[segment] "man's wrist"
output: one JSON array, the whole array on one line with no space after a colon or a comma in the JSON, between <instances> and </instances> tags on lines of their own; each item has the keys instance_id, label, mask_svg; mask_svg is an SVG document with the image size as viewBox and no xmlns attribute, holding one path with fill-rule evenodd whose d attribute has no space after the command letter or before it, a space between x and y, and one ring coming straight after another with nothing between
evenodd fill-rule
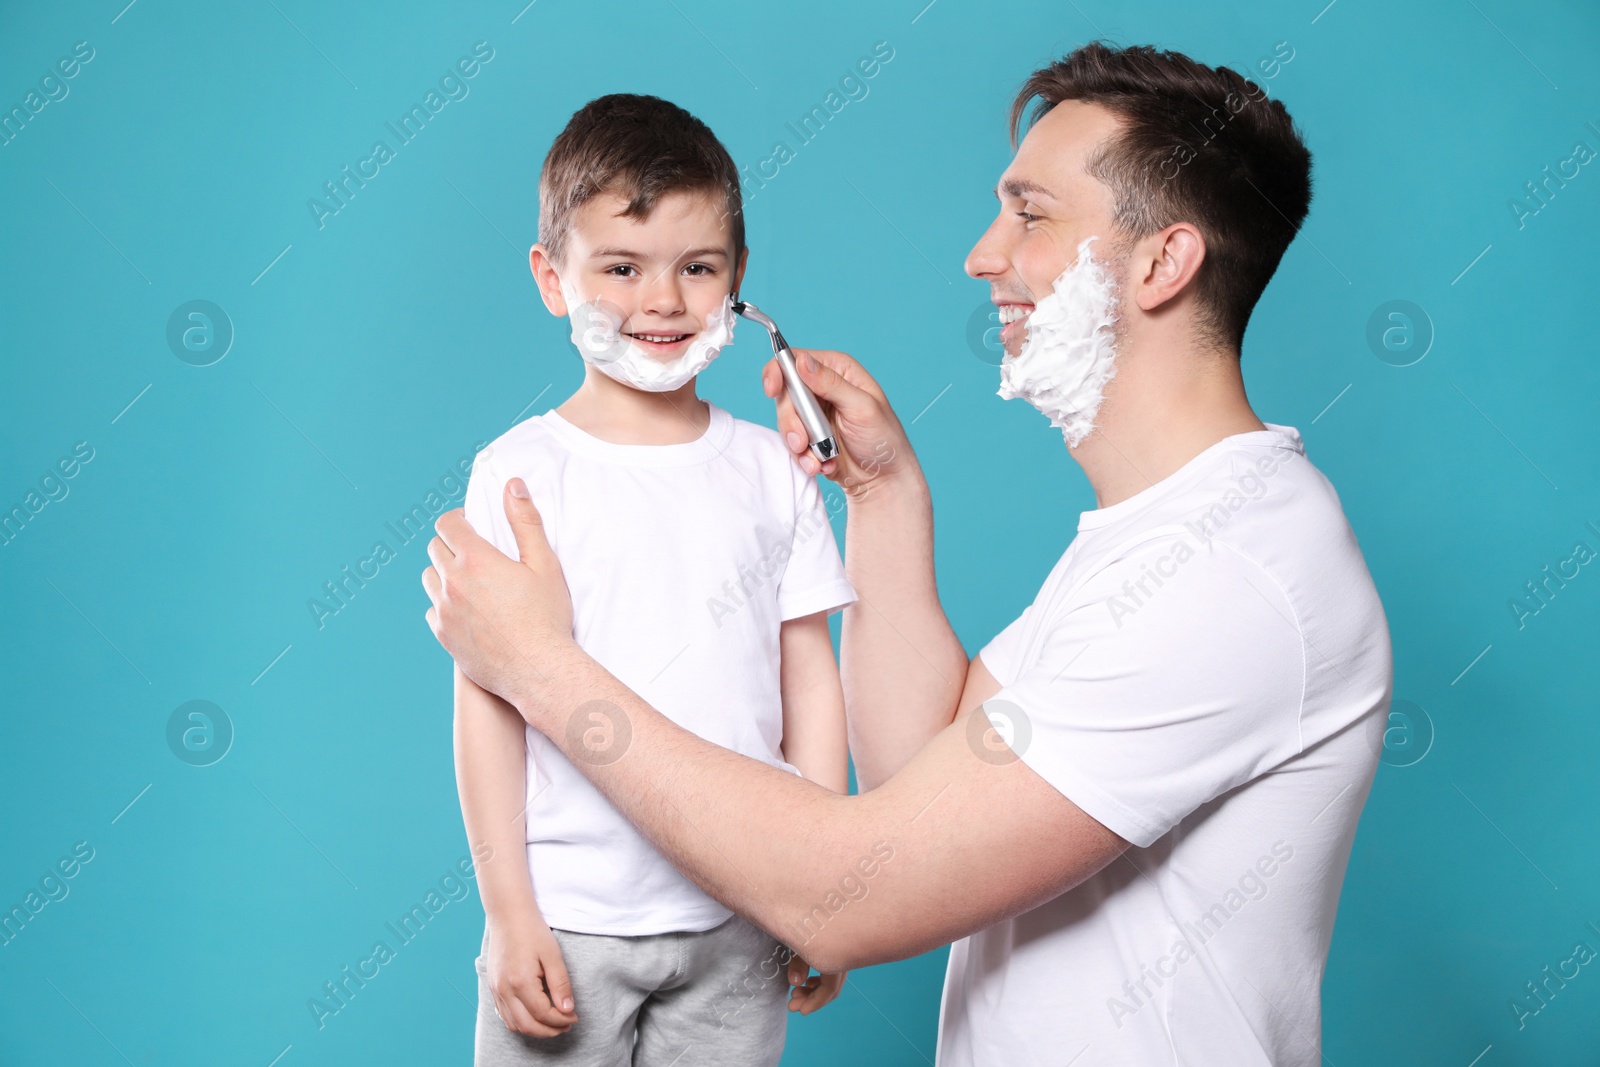
<instances>
[{"instance_id":1,"label":"man's wrist","mask_svg":"<svg viewBox=\"0 0 1600 1067\"><path fill-rule=\"evenodd\" d=\"M509 692L499 694L515 707L527 723L559 743L554 731L562 728L560 707L580 704L587 698L579 695L596 686L588 668L599 666L571 637L560 638L540 651L538 667L531 664L517 674Z\"/></svg>"},{"instance_id":2,"label":"man's wrist","mask_svg":"<svg viewBox=\"0 0 1600 1067\"><path fill-rule=\"evenodd\" d=\"M847 504L852 514L865 514L877 512L903 512L909 509L923 509L929 505L929 488L920 466L913 457L908 456L906 461L892 469L884 469L845 490Z\"/></svg>"}]
</instances>

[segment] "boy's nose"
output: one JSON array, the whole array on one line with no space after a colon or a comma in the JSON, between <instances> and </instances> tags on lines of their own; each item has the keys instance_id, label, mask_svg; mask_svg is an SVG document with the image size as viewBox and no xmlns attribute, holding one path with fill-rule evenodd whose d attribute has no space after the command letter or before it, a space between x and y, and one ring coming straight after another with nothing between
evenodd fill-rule
<instances>
[{"instance_id":1,"label":"boy's nose","mask_svg":"<svg viewBox=\"0 0 1600 1067\"><path fill-rule=\"evenodd\" d=\"M680 315L685 309L682 288L674 274L669 274L653 280L644 288L641 310L666 317Z\"/></svg>"}]
</instances>

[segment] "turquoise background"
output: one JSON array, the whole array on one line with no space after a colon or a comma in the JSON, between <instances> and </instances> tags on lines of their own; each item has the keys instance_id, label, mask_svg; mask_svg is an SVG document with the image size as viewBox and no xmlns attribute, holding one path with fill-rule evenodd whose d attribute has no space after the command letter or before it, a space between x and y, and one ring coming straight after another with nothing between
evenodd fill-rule
<instances>
[{"instance_id":1,"label":"turquoise background","mask_svg":"<svg viewBox=\"0 0 1600 1067\"><path fill-rule=\"evenodd\" d=\"M846 348L867 362L899 408L934 486L942 598L972 652L1028 603L1092 495L1042 415L996 397L994 357L981 342L987 293L960 265L995 210L990 190L1009 157L1004 118L1011 94L1030 69L1093 37L1158 44L1253 71L1295 114L1317 159L1315 206L1254 317L1243 354L1252 399L1266 420L1300 427L1311 456L1338 488L1385 602L1395 642L1397 697L1421 708L1395 727L1355 844L1324 983L1327 1064L1581 1064L1600 1056L1600 971L1588 965L1520 1028L1511 1001L1582 942L1600 950L1600 853L1596 847L1600 568L1586 566L1520 628L1509 601L1583 543L1600 550L1595 302L1600 165L1587 164L1520 226L1509 202L1581 142L1600 150L1600 15L1590 4L1154 3L916 0L771 6L687 1L416 4L109 0L0 10L0 106L11 109L80 40L95 56L0 152L3 228L0 508L10 510L81 440L94 456L0 553L4 748L0 906L10 908L81 840L94 856L0 953L0 1064L438 1064L470 1061L478 897L452 902L320 1031L305 1003L466 855L451 766L449 661L423 624L423 540L399 547L386 531L474 447L572 391L581 367L527 275L541 157L573 109L607 91L659 93L706 119L747 167L787 140L796 154L749 197L750 295L801 345ZM852 974L838 1003L791 1026L786 1064L919 1064L933 1060L943 953ZM480 40L495 57L320 230L307 203ZM703 375L703 394L741 417L772 422L756 377L766 346L750 331ZM224 359L202 368L176 358L166 339L169 316L191 299L220 305L235 333ZM167 721L191 699L219 705L235 733L224 759L200 768L174 758ZM787 130L882 40L895 55L811 144ZM382 538L399 553L319 630L306 603ZM1369 347L1368 318L1388 300L1411 300L1426 358ZM1269 78L1254 66L1282 41L1294 55Z\"/></svg>"}]
</instances>

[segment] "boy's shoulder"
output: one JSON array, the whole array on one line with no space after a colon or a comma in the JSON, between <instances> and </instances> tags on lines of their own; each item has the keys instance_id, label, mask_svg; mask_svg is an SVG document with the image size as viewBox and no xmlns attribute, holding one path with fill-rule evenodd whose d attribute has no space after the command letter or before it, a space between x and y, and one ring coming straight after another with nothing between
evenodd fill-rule
<instances>
[{"instance_id":1,"label":"boy's shoulder","mask_svg":"<svg viewBox=\"0 0 1600 1067\"><path fill-rule=\"evenodd\" d=\"M474 475L482 471L486 477L497 473L501 479L509 478L517 468L525 466L527 460L554 454L562 450L561 445L550 429L543 415L534 415L515 425L493 440L477 454L473 468Z\"/></svg>"},{"instance_id":2,"label":"boy's shoulder","mask_svg":"<svg viewBox=\"0 0 1600 1067\"><path fill-rule=\"evenodd\" d=\"M778 433L775 429L734 416L730 412L729 416L732 426L732 436L756 447L774 450L787 454L787 449Z\"/></svg>"}]
</instances>

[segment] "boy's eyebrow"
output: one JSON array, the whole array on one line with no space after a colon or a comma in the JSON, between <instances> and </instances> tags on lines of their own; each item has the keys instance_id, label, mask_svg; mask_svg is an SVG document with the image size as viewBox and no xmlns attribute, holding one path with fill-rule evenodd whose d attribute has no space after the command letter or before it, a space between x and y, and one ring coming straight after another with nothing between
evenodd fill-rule
<instances>
[{"instance_id":1,"label":"boy's eyebrow","mask_svg":"<svg viewBox=\"0 0 1600 1067\"><path fill-rule=\"evenodd\" d=\"M645 260L652 257L638 251L617 247L606 247L597 249L591 253L591 258L619 258ZM707 247L686 249L678 258L706 258L712 256L729 257L728 249L712 246Z\"/></svg>"}]
</instances>

